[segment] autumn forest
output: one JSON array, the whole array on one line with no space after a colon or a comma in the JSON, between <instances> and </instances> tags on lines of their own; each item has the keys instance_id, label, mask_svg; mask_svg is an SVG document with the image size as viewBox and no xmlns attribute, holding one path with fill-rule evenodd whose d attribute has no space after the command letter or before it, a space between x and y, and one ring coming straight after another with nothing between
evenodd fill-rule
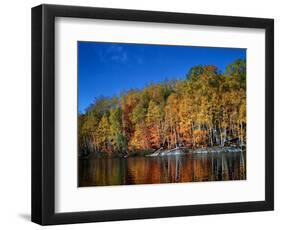
<instances>
[{"instance_id":1,"label":"autumn forest","mask_svg":"<svg viewBox=\"0 0 281 230\"><path fill-rule=\"evenodd\" d=\"M191 68L187 71L186 76L176 80L168 80L157 83L152 83L141 89L131 89L121 93L117 96L96 98L78 118L78 140L80 156L101 156L106 157L143 155L150 154L161 148L165 150L181 147L193 149L212 147L239 146L246 146L246 60L238 59L228 65L223 73L215 65L198 65Z\"/></svg>"}]
</instances>

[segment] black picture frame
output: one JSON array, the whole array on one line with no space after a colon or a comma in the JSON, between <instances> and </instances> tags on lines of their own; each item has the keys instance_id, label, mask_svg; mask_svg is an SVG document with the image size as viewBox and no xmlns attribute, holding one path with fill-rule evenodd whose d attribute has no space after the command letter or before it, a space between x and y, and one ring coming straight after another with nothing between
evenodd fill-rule
<instances>
[{"instance_id":1,"label":"black picture frame","mask_svg":"<svg viewBox=\"0 0 281 230\"><path fill-rule=\"evenodd\" d=\"M150 218L156 218L216 214L274 210L274 204L274 19L238 17L162 12L87 7L48 5L41 5L32 8L32 210L32 221L42 225L65 224L91 222L124 220ZM265 117L265 144L265 201L259 201L196 205L130 209L61 213L55 213L55 107L55 48L54 44L55 30L55 17L62 17L119 20L145 22L202 25L265 29L265 90L266 94Z\"/></svg>"}]
</instances>

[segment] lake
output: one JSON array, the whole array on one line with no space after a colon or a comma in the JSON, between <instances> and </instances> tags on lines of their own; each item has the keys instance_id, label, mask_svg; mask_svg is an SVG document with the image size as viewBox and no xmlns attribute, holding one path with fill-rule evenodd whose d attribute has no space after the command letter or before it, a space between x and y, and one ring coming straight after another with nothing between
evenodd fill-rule
<instances>
[{"instance_id":1,"label":"lake","mask_svg":"<svg viewBox=\"0 0 281 230\"><path fill-rule=\"evenodd\" d=\"M246 180L246 159L245 152L225 152L188 154L167 156L147 157L110 158L99 158L79 159L79 187L90 186L126 185L141 184L175 183L186 182L215 181L240 180Z\"/></svg>"}]
</instances>

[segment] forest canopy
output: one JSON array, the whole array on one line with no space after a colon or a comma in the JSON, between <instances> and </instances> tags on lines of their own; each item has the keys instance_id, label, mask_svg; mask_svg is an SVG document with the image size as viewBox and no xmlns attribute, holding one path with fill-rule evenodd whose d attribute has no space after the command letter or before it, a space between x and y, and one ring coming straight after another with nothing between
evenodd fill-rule
<instances>
[{"instance_id":1,"label":"forest canopy","mask_svg":"<svg viewBox=\"0 0 281 230\"><path fill-rule=\"evenodd\" d=\"M246 145L246 60L239 59L228 65L224 73L220 72L215 65L200 65L192 67L182 80L169 80L147 86L142 89L132 89L113 97L98 97L78 118L78 133L79 155L85 155L92 154L113 156L117 154L125 154L130 155L137 152L150 153L160 148L171 149L180 146L192 149L202 147L224 146L233 143L240 146Z\"/></svg>"}]
</instances>

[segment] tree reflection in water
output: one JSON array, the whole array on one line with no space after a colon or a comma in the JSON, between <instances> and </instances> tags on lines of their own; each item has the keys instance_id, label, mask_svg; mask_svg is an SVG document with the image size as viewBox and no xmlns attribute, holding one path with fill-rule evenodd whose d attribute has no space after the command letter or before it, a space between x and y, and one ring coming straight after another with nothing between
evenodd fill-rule
<instances>
[{"instance_id":1,"label":"tree reflection in water","mask_svg":"<svg viewBox=\"0 0 281 230\"><path fill-rule=\"evenodd\" d=\"M152 157L140 157L118 158L103 158L81 159L79 161L79 186L96 186L119 185L144 184L172 183L187 182L214 181L241 180L246 180L246 161L245 152L227 153L223 152L221 153L208 153L166 156Z\"/></svg>"}]
</instances>

